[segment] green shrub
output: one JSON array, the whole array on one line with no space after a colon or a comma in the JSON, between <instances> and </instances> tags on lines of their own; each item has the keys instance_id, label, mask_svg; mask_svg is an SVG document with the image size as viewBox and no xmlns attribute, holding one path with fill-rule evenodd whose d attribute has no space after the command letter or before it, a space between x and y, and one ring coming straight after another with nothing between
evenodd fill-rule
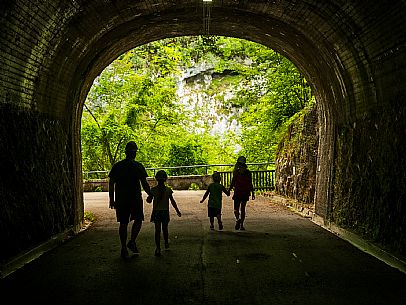
<instances>
[{"instance_id":1,"label":"green shrub","mask_svg":"<svg viewBox=\"0 0 406 305\"><path fill-rule=\"evenodd\" d=\"M97 186L94 190L94 192L103 192L103 187L101 186Z\"/></svg>"},{"instance_id":2,"label":"green shrub","mask_svg":"<svg viewBox=\"0 0 406 305\"><path fill-rule=\"evenodd\" d=\"M191 184L188 189L189 190L200 190L200 186L199 185L195 183L191 183Z\"/></svg>"},{"instance_id":3,"label":"green shrub","mask_svg":"<svg viewBox=\"0 0 406 305\"><path fill-rule=\"evenodd\" d=\"M84 214L84 219L89 221L92 222L96 221L96 217L93 213L85 211Z\"/></svg>"}]
</instances>

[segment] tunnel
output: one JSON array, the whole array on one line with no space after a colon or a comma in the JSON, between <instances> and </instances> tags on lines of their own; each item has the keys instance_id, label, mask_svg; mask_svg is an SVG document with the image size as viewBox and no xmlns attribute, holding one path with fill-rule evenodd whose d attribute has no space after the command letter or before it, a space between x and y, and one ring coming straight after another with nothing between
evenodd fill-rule
<instances>
[{"instance_id":1,"label":"tunnel","mask_svg":"<svg viewBox=\"0 0 406 305\"><path fill-rule=\"evenodd\" d=\"M1 2L0 17L0 161L0 225L1 259L3 263L57 235L80 231L84 214L80 143L80 128L83 104L94 79L121 54L135 47L164 38L193 35L219 35L250 40L274 49L294 63L310 84L318 105L320 122L315 200L315 218L321 223L334 223L372 240L395 252L406 253L406 160L406 100L406 5L405 1L281 0L214 0L209 3L198 0L90 0L50 1L6 0ZM209 29L202 12L210 5Z\"/></svg>"}]
</instances>

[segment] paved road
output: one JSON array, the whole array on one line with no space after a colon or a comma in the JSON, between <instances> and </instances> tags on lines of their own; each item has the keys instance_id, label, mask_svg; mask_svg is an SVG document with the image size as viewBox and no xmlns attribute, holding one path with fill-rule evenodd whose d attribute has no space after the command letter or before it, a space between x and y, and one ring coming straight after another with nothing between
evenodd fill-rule
<instances>
[{"instance_id":1,"label":"paved road","mask_svg":"<svg viewBox=\"0 0 406 305\"><path fill-rule=\"evenodd\" d=\"M230 198L224 198L224 231L210 231L205 204L198 204L204 191L176 191L174 195L182 212L182 217L178 218L172 209L169 228L171 247L160 257L154 257L153 225L149 221L151 206L145 204L145 221L138 240L141 255L125 260L120 258L118 228L113 210L108 209L107 193L85 193L85 209L94 213L98 219L91 227L58 247L46 253L36 260L1 281L1 304L206 304L232 305L257 304L314 304L367 305L406 304L406 275L374 258L305 219L261 197L250 203L247 208L246 231L235 231Z\"/></svg>"}]
</instances>

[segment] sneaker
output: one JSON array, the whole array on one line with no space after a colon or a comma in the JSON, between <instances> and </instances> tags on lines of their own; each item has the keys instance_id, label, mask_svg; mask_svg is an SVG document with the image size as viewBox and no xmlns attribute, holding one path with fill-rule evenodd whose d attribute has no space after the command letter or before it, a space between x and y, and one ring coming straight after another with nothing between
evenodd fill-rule
<instances>
[{"instance_id":1,"label":"sneaker","mask_svg":"<svg viewBox=\"0 0 406 305\"><path fill-rule=\"evenodd\" d=\"M242 224L240 227L241 232L242 231L246 230L245 229L245 228Z\"/></svg>"},{"instance_id":2,"label":"sneaker","mask_svg":"<svg viewBox=\"0 0 406 305\"><path fill-rule=\"evenodd\" d=\"M121 248L121 257L125 259L129 257L129 253L128 253L127 249L123 248L122 250Z\"/></svg>"},{"instance_id":3,"label":"sneaker","mask_svg":"<svg viewBox=\"0 0 406 305\"><path fill-rule=\"evenodd\" d=\"M223 229L223 225L221 221L219 224L219 230L222 230Z\"/></svg>"},{"instance_id":4,"label":"sneaker","mask_svg":"<svg viewBox=\"0 0 406 305\"><path fill-rule=\"evenodd\" d=\"M155 251L155 254L154 255L158 257L161 256L161 251L158 247Z\"/></svg>"},{"instance_id":5,"label":"sneaker","mask_svg":"<svg viewBox=\"0 0 406 305\"><path fill-rule=\"evenodd\" d=\"M166 250L169 249L169 242L166 242L165 244L165 248Z\"/></svg>"},{"instance_id":6,"label":"sneaker","mask_svg":"<svg viewBox=\"0 0 406 305\"><path fill-rule=\"evenodd\" d=\"M239 230L240 228L240 220L237 220L235 226L235 230Z\"/></svg>"},{"instance_id":7,"label":"sneaker","mask_svg":"<svg viewBox=\"0 0 406 305\"><path fill-rule=\"evenodd\" d=\"M139 251L137 247L135 242L130 240L127 245L128 248L135 254L139 254Z\"/></svg>"},{"instance_id":8,"label":"sneaker","mask_svg":"<svg viewBox=\"0 0 406 305\"><path fill-rule=\"evenodd\" d=\"M210 230L214 230L214 225L210 225Z\"/></svg>"}]
</instances>

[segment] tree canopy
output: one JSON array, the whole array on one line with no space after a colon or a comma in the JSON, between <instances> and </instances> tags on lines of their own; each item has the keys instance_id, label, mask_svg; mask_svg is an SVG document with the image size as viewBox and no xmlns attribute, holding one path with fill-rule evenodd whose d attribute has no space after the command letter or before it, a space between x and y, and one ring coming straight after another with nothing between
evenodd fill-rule
<instances>
[{"instance_id":1,"label":"tree canopy","mask_svg":"<svg viewBox=\"0 0 406 305\"><path fill-rule=\"evenodd\" d=\"M262 45L245 40L216 36L197 36L173 38L157 41L141 46L121 55L113 62L95 79L85 102L82 120L81 136L83 163L83 171L100 170L109 170L113 164L123 157L123 150L127 140L135 140L140 148L137 157L147 167L190 165L210 163L234 163L238 155L244 154L249 162L273 162L281 131L289 120L306 106L314 102L307 82L292 63L281 55Z\"/></svg>"}]
</instances>

